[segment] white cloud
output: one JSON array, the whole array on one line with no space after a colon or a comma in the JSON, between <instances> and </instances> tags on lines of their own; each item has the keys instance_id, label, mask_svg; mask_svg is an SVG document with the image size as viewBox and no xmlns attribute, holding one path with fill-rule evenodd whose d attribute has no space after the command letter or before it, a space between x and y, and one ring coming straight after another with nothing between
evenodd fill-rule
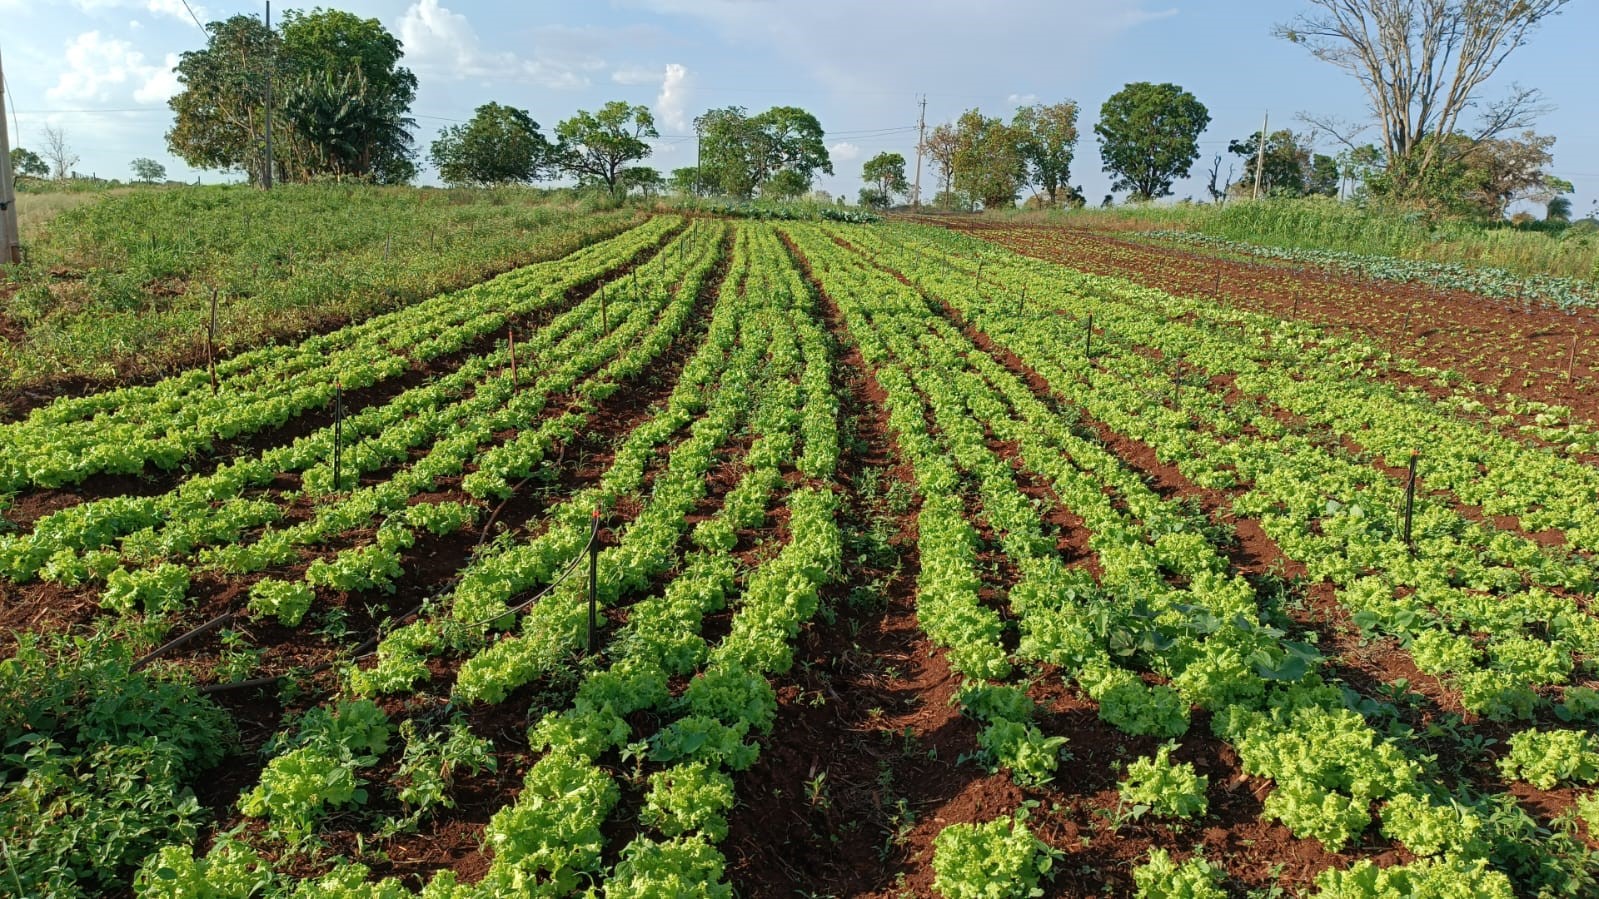
<instances>
[{"instance_id":1,"label":"white cloud","mask_svg":"<svg viewBox=\"0 0 1599 899\"><path fill-rule=\"evenodd\" d=\"M439 0L418 0L405 11L400 23L399 36L405 50L407 64L422 73L456 80L475 78L524 80L547 88L568 89L586 86L590 81L581 71L602 67L604 62L587 58L576 61L557 59L523 59L513 52L489 50L483 47L476 31L466 17L440 5Z\"/></svg>"},{"instance_id":2,"label":"white cloud","mask_svg":"<svg viewBox=\"0 0 1599 899\"><path fill-rule=\"evenodd\" d=\"M1007 98L1007 104L1013 107L1029 106L1038 102L1038 95L1034 93L1019 94L1017 93L1010 93Z\"/></svg>"},{"instance_id":3,"label":"white cloud","mask_svg":"<svg viewBox=\"0 0 1599 899\"><path fill-rule=\"evenodd\" d=\"M655 83L660 77L660 70L652 68L639 66L629 66L612 72L611 79L614 83L631 86Z\"/></svg>"},{"instance_id":4,"label":"white cloud","mask_svg":"<svg viewBox=\"0 0 1599 899\"><path fill-rule=\"evenodd\" d=\"M56 84L46 92L52 100L103 101L115 96L131 95L139 103L159 103L175 94L179 86L172 68L177 62L176 54L169 54L162 65L147 63L143 55L126 41L105 38L97 31L90 31L78 35L67 47L63 58L67 68L59 76Z\"/></svg>"},{"instance_id":5,"label":"white cloud","mask_svg":"<svg viewBox=\"0 0 1599 899\"><path fill-rule=\"evenodd\" d=\"M680 64L673 63L666 65L655 107L655 113L660 122L671 130L681 132L686 131L688 126L686 107L688 97L690 76L686 67Z\"/></svg>"},{"instance_id":6,"label":"white cloud","mask_svg":"<svg viewBox=\"0 0 1599 899\"><path fill-rule=\"evenodd\" d=\"M829 153L833 161L837 163L846 163L859 159L863 151L861 147L847 141L842 141L829 147Z\"/></svg>"}]
</instances>

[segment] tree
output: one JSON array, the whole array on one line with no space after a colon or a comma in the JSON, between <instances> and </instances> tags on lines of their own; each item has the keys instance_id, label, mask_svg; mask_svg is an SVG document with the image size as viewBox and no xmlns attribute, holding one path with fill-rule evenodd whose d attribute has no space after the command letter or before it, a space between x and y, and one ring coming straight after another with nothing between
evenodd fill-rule
<instances>
[{"instance_id":1,"label":"tree","mask_svg":"<svg viewBox=\"0 0 1599 899\"><path fill-rule=\"evenodd\" d=\"M205 49L182 52L175 72L183 89L168 101L176 119L166 136L169 152L196 168L246 172L253 184L258 182L265 170L264 140L270 63L280 53L280 37L269 31L258 17L241 14L206 24L207 42ZM276 104L281 107L281 91Z\"/></svg>"},{"instance_id":2,"label":"tree","mask_svg":"<svg viewBox=\"0 0 1599 899\"><path fill-rule=\"evenodd\" d=\"M1214 154L1212 165L1208 174L1207 191L1213 202L1220 203L1227 197L1227 188L1231 184L1234 171L1234 166L1230 163L1225 179L1220 174L1220 169L1224 154Z\"/></svg>"},{"instance_id":3,"label":"tree","mask_svg":"<svg viewBox=\"0 0 1599 899\"><path fill-rule=\"evenodd\" d=\"M948 197L952 195L952 189L955 155L959 149L959 137L956 128L950 124L940 124L928 133L922 144L922 150L930 160L939 188L935 196L935 205L938 205L937 197Z\"/></svg>"},{"instance_id":4,"label":"tree","mask_svg":"<svg viewBox=\"0 0 1599 899\"><path fill-rule=\"evenodd\" d=\"M176 73L184 89L169 101L176 119L167 136L170 151L199 168L243 171L256 183L265 173L265 141L269 96L273 123L273 168L278 178L355 177L391 184L410 180L415 173L409 110L417 86L415 75L398 63L404 55L400 43L375 19L365 19L340 11L319 9L310 13L286 12L281 33L270 32L258 17L241 15L206 25L207 47L181 54Z\"/></svg>"},{"instance_id":5,"label":"tree","mask_svg":"<svg viewBox=\"0 0 1599 899\"><path fill-rule=\"evenodd\" d=\"M1570 223L1573 209L1571 200L1564 195L1573 192L1575 188L1572 183L1564 179L1553 176L1548 176L1545 185L1549 195L1546 205L1546 222Z\"/></svg>"},{"instance_id":6,"label":"tree","mask_svg":"<svg viewBox=\"0 0 1599 899\"><path fill-rule=\"evenodd\" d=\"M67 141L63 130L53 125L45 125L44 132L45 145L43 155L50 165L55 179L63 180L70 176L80 157L72 151Z\"/></svg>"},{"instance_id":7,"label":"tree","mask_svg":"<svg viewBox=\"0 0 1599 899\"><path fill-rule=\"evenodd\" d=\"M492 102L478 106L468 123L445 127L430 147L429 159L447 184L482 186L532 182L549 177L557 162L557 150L540 131L538 123L524 110Z\"/></svg>"},{"instance_id":8,"label":"tree","mask_svg":"<svg viewBox=\"0 0 1599 899\"><path fill-rule=\"evenodd\" d=\"M884 208L891 205L894 195L907 193L908 183L905 172L906 160L902 154L890 152L881 152L866 162L863 167L862 178L871 185L861 191L861 205Z\"/></svg>"},{"instance_id":9,"label":"tree","mask_svg":"<svg viewBox=\"0 0 1599 899\"><path fill-rule=\"evenodd\" d=\"M152 159L145 157L133 159L131 164L136 180L146 183L152 183L166 180L166 170L165 166Z\"/></svg>"},{"instance_id":10,"label":"tree","mask_svg":"<svg viewBox=\"0 0 1599 899\"><path fill-rule=\"evenodd\" d=\"M1336 163L1331 157L1314 153L1308 140L1288 129L1272 132L1267 138L1261 180L1261 188L1263 196L1299 197L1317 193L1334 194L1337 188ZM1245 168L1235 187L1240 194L1251 194L1254 187L1256 166L1260 158L1260 131L1243 140L1229 141L1229 152L1242 158ZM1328 165L1332 167L1332 184L1326 183Z\"/></svg>"},{"instance_id":11,"label":"tree","mask_svg":"<svg viewBox=\"0 0 1599 899\"><path fill-rule=\"evenodd\" d=\"M10 151L10 159L14 176L18 178L45 178L50 174L50 168L38 154L18 146Z\"/></svg>"},{"instance_id":12,"label":"tree","mask_svg":"<svg viewBox=\"0 0 1599 899\"><path fill-rule=\"evenodd\" d=\"M962 114L956 122L957 148L954 159L954 189L977 199L988 209L1013 206L1026 177L1027 166L1022 150L1020 132L999 119L983 116L979 110L971 109Z\"/></svg>"},{"instance_id":13,"label":"tree","mask_svg":"<svg viewBox=\"0 0 1599 899\"><path fill-rule=\"evenodd\" d=\"M1380 135L1390 189L1397 199L1416 199L1457 129L1463 114L1481 104L1480 91L1512 51L1524 45L1538 25L1561 10L1569 0L1308 0L1316 10L1277 27L1275 33L1352 75L1365 91ZM1538 91L1514 86L1506 98L1484 106L1481 124L1466 136L1473 140L1484 140L1530 126L1543 107ZM1341 136L1352 147L1352 135Z\"/></svg>"},{"instance_id":14,"label":"tree","mask_svg":"<svg viewBox=\"0 0 1599 899\"><path fill-rule=\"evenodd\" d=\"M710 110L695 119L695 129L699 136L700 166L703 184L729 196L748 198L757 195L781 198L797 197L808 191L817 172L834 173L824 139L825 133L815 116L799 107L774 107L751 117L743 107L731 106Z\"/></svg>"},{"instance_id":15,"label":"tree","mask_svg":"<svg viewBox=\"0 0 1599 899\"><path fill-rule=\"evenodd\" d=\"M625 191L629 194L636 193L645 200L652 199L663 191L666 185L665 179L657 169L645 166L633 166L622 171L621 178Z\"/></svg>"},{"instance_id":16,"label":"tree","mask_svg":"<svg viewBox=\"0 0 1599 899\"><path fill-rule=\"evenodd\" d=\"M416 174L411 134L416 122L407 115L418 85L414 73L398 64L403 57L402 44L375 18L363 19L348 12L318 9L308 14L292 10L285 13L282 29L282 58L276 63L282 78L283 107L290 128L287 148L296 152L287 160L288 174L304 179L317 175L365 177L383 184L409 182Z\"/></svg>"},{"instance_id":17,"label":"tree","mask_svg":"<svg viewBox=\"0 0 1599 899\"><path fill-rule=\"evenodd\" d=\"M1079 135L1077 124L1079 109L1074 101L1067 100L1054 104L1039 104L1018 108L1011 125L1018 131L1021 152L1026 168L1028 182L1042 189L1051 207L1066 198L1059 196L1060 189L1069 183L1070 167Z\"/></svg>"},{"instance_id":18,"label":"tree","mask_svg":"<svg viewBox=\"0 0 1599 899\"><path fill-rule=\"evenodd\" d=\"M698 166L689 166L673 169L669 180L670 188L674 193L684 196L695 196L700 192L699 181L701 172Z\"/></svg>"},{"instance_id":19,"label":"tree","mask_svg":"<svg viewBox=\"0 0 1599 899\"><path fill-rule=\"evenodd\" d=\"M1197 140L1210 121L1209 110L1191 94L1175 84L1128 83L1104 103L1094 129L1099 138L1104 171L1114 175L1113 190L1131 190L1134 199L1150 200L1169 195L1174 181L1186 176L1199 154Z\"/></svg>"},{"instance_id":20,"label":"tree","mask_svg":"<svg viewBox=\"0 0 1599 899\"><path fill-rule=\"evenodd\" d=\"M560 157L561 167L584 183L603 183L611 193L617 193L621 183L621 174L627 164L647 157L651 151L644 139L658 137L652 114L646 106L630 105L623 101L610 101L594 113L581 110L574 116L559 123L555 131L563 147Z\"/></svg>"}]
</instances>

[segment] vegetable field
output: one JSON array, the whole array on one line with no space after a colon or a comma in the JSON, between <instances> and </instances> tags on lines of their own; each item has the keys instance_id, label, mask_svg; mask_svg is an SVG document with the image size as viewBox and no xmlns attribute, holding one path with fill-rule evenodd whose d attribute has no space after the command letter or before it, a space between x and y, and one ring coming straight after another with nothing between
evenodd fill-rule
<instances>
[{"instance_id":1,"label":"vegetable field","mask_svg":"<svg viewBox=\"0 0 1599 899\"><path fill-rule=\"evenodd\" d=\"M264 347L146 384L57 399L0 426L0 895L183 897L823 896L1484 897L1593 895L1599 888L1599 564L1599 437L1586 313L1436 287L1398 286L1024 227L965 234L916 223L761 222L660 214L609 237L585 231L570 253L297 342ZM1572 360L1495 354L1521 327L1573 334ZM1454 321L1482 329L1474 347L1424 335Z\"/></svg>"}]
</instances>

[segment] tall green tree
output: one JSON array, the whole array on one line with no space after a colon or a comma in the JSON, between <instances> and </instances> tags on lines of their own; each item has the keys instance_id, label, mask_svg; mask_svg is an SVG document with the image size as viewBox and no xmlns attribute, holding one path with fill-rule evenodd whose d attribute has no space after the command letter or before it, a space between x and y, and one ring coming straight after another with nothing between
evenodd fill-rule
<instances>
[{"instance_id":1,"label":"tall green tree","mask_svg":"<svg viewBox=\"0 0 1599 899\"><path fill-rule=\"evenodd\" d=\"M596 112L581 111L556 125L556 133L561 143L560 166L581 182L603 184L614 194L620 189L622 172L631 163L649 156L651 149L646 140L658 137L652 114L646 106L630 105L623 101L610 101Z\"/></svg>"},{"instance_id":2,"label":"tall green tree","mask_svg":"<svg viewBox=\"0 0 1599 899\"><path fill-rule=\"evenodd\" d=\"M701 174L705 185L727 195L746 199L755 195L782 198L798 196L809 190L818 172L833 174L833 167L825 143L825 133L817 117L801 108L788 106L774 107L752 117L744 107L732 106L707 111L694 121L699 140Z\"/></svg>"},{"instance_id":3,"label":"tall green tree","mask_svg":"<svg viewBox=\"0 0 1599 899\"><path fill-rule=\"evenodd\" d=\"M302 178L320 175L365 177L382 183L406 183L416 176L411 134L416 122L408 116L418 83L413 73L399 64L404 55L401 43L375 18L363 19L346 11L317 9L309 14L293 10L283 14L281 71L287 72L282 90L286 115L291 124L292 148L300 151L290 160L289 175Z\"/></svg>"},{"instance_id":4,"label":"tall green tree","mask_svg":"<svg viewBox=\"0 0 1599 899\"><path fill-rule=\"evenodd\" d=\"M906 160L902 154L884 151L871 158L863 165L862 179L869 184L861 192L862 205L881 208L891 205L894 195L907 193Z\"/></svg>"},{"instance_id":5,"label":"tall green tree","mask_svg":"<svg viewBox=\"0 0 1599 899\"><path fill-rule=\"evenodd\" d=\"M145 157L139 157L131 161L130 166L137 180L146 183L152 183L166 180L166 167L155 160Z\"/></svg>"},{"instance_id":6,"label":"tall green tree","mask_svg":"<svg viewBox=\"0 0 1599 899\"><path fill-rule=\"evenodd\" d=\"M1018 108L1011 125L1017 131L1021 153L1026 166L1028 182L1042 190L1050 207L1068 199L1060 193L1062 188L1069 185L1070 169L1079 135L1077 122L1080 109L1074 101L1067 100L1054 104L1037 104Z\"/></svg>"},{"instance_id":7,"label":"tall green tree","mask_svg":"<svg viewBox=\"0 0 1599 899\"><path fill-rule=\"evenodd\" d=\"M471 120L463 125L452 125L443 129L430 148L429 158L447 184L481 186L533 182L550 176L558 163L557 148L540 132L538 123L524 110L492 102L478 106Z\"/></svg>"},{"instance_id":8,"label":"tall green tree","mask_svg":"<svg viewBox=\"0 0 1599 899\"><path fill-rule=\"evenodd\" d=\"M265 129L268 91L273 59L280 53L281 41L258 17L242 14L206 24L207 45L202 49L182 53L175 71L183 89L168 101L176 118L166 136L169 150L195 168L245 172L254 184L265 172ZM281 93L274 105L281 110Z\"/></svg>"},{"instance_id":9,"label":"tall green tree","mask_svg":"<svg viewBox=\"0 0 1599 899\"><path fill-rule=\"evenodd\" d=\"M1114 176L1113 190L1130 190L1134 199L1150 200L1169 195L1175 180L1187 176L1193 163L1199 157L1198 138L1210 122L1209 110L1191 94L1175 84L1128 83L1104 103L1094 129L1099 138L1103 169Z\"/></svg>"},{"instance_id":10,"label":"tall green tree","mask_svg":"<svg viewBox=\"0 0 1599 899\"><path fill-rule=\"evenodd\" d=\"M1023 152L1021 132L997 117L986 117L976 108L961 114L955 125L957 147L953 157L953 189L958 194L964 194L981 202L984 208L991 209L1013 206L1027 176L1027 163Z\"/></svg>"},{"instance_id":11,"label":"tall green tree","mask_svg":"<svg viewBox=\"0 0 1599 899\"><path fill-rule=\"evenodd\" d=\"M304 180L319 176L354 177L389 183L408 181L415 173L409 110L417 85L415 76L401 65L402 44L375 19L363 19L343 11L318 9L310 13L287 11L281 32L270 32L258 17L241 15L206 25L207 47L182 54L176 71L183 90L169 101L176 118L167 136L169 150L195 167L246 172L254 182L264 173L266 126L269 97L273 122L273 164L276 177Z\"/></svg>"},{"instance_id":12,"label":"tall green tree","mask_svg":"<svg viewBox=\"0 0 1599 899\"><path fill-rule=\"evenodd\" d=\"M50 169L44 159L32 151L17 146L10 151L10 159L14 176L20 178L44 178L49 175Z\"/></svg>"}]
</instances>

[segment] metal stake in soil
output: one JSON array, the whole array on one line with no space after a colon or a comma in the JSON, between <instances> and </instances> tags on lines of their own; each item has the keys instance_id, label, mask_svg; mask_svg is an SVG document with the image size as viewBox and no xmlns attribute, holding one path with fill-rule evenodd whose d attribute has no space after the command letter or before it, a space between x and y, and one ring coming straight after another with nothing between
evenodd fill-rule
<instances>
[{"instance_id":1,"label":"metal stake in soil","mask_svg":"<svg viewBox=\"0 0 1599 899\"><path fill-rule=\"evenodd\" d=\"M600 513L597 508L592 514L591 537L589 545L588 606L588 652L591 656L598 651L597 622L597 564L599 548Z\"/></svg>"},{"instance_id":2,"label":"metal stake in soil","mask_svg":"<svg viewBox=\"0 0 1599 899\"><path fill-rule=\"evenodd\" d=\"M342 427L343 409L341 380L336 379L335 385L334 408L334 436L333 459L333 490L338 491L341 481Z\"/></svg>"},{"instance_id":3,"label":"metal stake in soil","mask_svg":"<svg viewBox=\"0 0 1599 899\"><path fill-rule=\"evenodd\" d=\"M217 317L217 289L213 286L210 293L210 312L207 336L207 357L211 389L214 396L218 393L218 384L215 363L215 337Z\"/></svg>"},{"instance_id":4,"label":"metal stake in soil","mask_svg":"<svg viewBox=\"0 0 1599 899\"><path fill-rule=\"evenodd\" d=\"M1413 450L1410 456L1409 467L1409 473L1406 488L1405 507L1403 529L1403 538L1413 555L1415 551L1412 530L1415 495L1419 457L1419 451Z\"/></svg>"}]
</instances>

